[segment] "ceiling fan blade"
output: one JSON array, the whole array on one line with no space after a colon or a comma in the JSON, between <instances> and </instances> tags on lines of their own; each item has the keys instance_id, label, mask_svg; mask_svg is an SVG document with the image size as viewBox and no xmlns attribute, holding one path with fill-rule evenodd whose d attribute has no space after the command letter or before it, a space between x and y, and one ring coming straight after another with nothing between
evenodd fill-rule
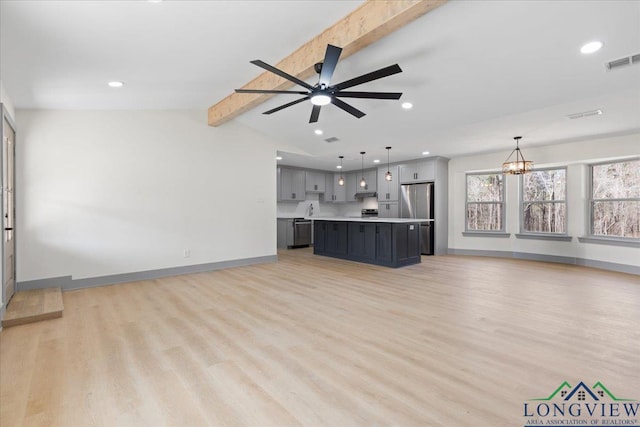
<instances>
[{"instance_id":1,"label":"ceiling fan blade","mask_svg":"<svg viewBox=\"0 0 640 427\"><path fill-rule=\"evenodd\" d=\"M235 92L240 93L253 93L276 94L298 94L305 95L309 93L305 91L297 91L275 90L270 90L248 89L235 89Z\"/></svg>"},{"instance_id":2,"label":"ceiling fan blade","mask_svg":"<svg viewBox=\"0 0 640 427\"><path fill-rule=\"evenodd\" d=\"M311 90L313 87L307 83L301 80L296 77L291 75L268 64L260 60L252 60L251 63L269 71L292 82Z\"/></svg>"},{"instance_id":3,"label":"ceiling fan blade","mask_svg":"<svg viewBox=\"0 0 640 427\"><path fill-rule=\"evenodd\" d=\"M337 97L356 98L361 98L384 99L390 99L395 100L400 99L403 93L391 92L366 92L348 91L346 92L342 91L333 93L333 96Z\"/></svg>"},{"instance_id":4,"label":"ceiling fan blade","mask_svg":"<svg viewBox=\"0 0 640 427\"><path fill-rule=\"evenodd\" d=\"M358 118L364 117L365 113L346 103L337 98L332 98L332 103L338 107Z\"/></svg>"},{"instance_id":5,"label":"ceiling fan blade","mask_svg":"<svg viewBox=\"0 0 640 427\"><path fill-rule=\"evenodd\" d=\"M398 64L392 65L360 76L343 82L336 85L330 88L333 91L337 91L368 82L402 72L402 70Z\"/></svg>"},{"instance_id":6,"label":"ceiling fan blade","mask_svg":"<svg viewBox=\"0 0 640 427\"><path fill-rule=\"evenodd\" d=\"M329 44L328 43L319 78L319 83L322 87L323 83L327 88L329 85L332 77L342 50L343 49Z\"/></svg>"},{"instance_id":7,"label":"ceiling fan blade","mask_svg":"<svg viewBox=\"0 0 640 427\"><path fill-rule=\"evenodd\" d=\"M309 122L310 123L314 123L318 121L319 116L321 108L321 106L317 105L313 105L313 107Z\"/></svg>"},{"instance_id":8,"label":"ceiling fan blade","mask_svg":"<svg viewBox=\"0 0 640 427\"><path fill-rule=\"evenodd\" d=\"M310 99L309 95L304 97L299 99L280 106L262 113L265 114L271 114L275 112L279 111L283 109L299 103L304 101Z\"/></svg>"}]
</instances>

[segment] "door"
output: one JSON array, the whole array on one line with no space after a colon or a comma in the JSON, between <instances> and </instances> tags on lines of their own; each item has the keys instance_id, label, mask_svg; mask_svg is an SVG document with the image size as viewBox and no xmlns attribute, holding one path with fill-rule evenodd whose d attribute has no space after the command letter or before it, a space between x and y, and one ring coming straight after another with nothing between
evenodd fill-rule
<instances>
[{"instance_id":1,"label":"door","mask_svg":"<svg viewBox=\"0 0 640 427\"><path fill-rule=\"evenodd\" d=\"M3 251L2 262L3 266L2 273L2 301L8 303L15 292L16 281L15 270L15 235L14 231L15 205L14 181L15 177L14 173L15 157L15 132L14 128L9 121L3 109L2 120L2 197Z\"/></svg>"}]
</instances>

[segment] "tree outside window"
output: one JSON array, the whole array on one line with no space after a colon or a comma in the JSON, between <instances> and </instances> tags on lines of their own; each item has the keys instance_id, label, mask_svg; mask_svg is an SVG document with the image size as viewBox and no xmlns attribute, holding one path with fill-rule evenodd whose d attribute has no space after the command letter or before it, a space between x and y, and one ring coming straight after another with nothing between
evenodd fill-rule
<instances>
[{"instance_id":1,"label":"tree outside window","mask_svg":"<svg viewBox=\"0 0 640 427\"><path fill-rule=\"evenodd\" d=\"M609 236L625 238L640 238L640 160L629 160L591 166L591 198L590 205L591 227L591 234L595 236Z\"/></svg>"},{"instance_id":2,"label":"tree outside window","mask_svg":"<svg viewBox=\"0 0 640 427\"><path fill-rule=\"evenodd\" d=\"M521 185L522 202L521 207L521 233L542 233L567 234L566 197L566 168L558 169L537 170L522 176Z\"/></svg>"},{"instance_id":3,"label":"tree outside window","mask_svg":"<svg viewBox=\"0 0 640 427\"><path fill-rule=\"evenodd\" d=\"M504 231L504 187L503 176L500 172L490 174L467 174L466 179L467 188L466 191L466 231Z\"/></svg>"}]
</instances>

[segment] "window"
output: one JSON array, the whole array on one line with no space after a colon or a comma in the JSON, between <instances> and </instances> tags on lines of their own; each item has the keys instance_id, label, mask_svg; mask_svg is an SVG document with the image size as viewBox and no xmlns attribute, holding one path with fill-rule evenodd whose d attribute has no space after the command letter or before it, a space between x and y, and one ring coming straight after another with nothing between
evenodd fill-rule
<instances>
[{"instance_id":1,"label":"window","mask_svg":"<svg viewBox=\"0 0 640 427\"><path fill-rule=\"evenodd\" d=\"M566 169L557 169L537 170L522 176L521 185L522 200L521 205L521 233L548 233L567 234L566 197Z\"/></svg>"},{"instance_id":2,"label":"window","mask_svg":"<svg viewBox=\"0 0 640 427\"><path fill-rule=\"evenodd\" d=\"M466 231L504 231L504 187L503 176L500 172L491 174L467 174L466 179Z\"/></svg>"},{"instance_id":3,"label":"window","mask_svg":"<svg viewBox=\"0 0 640 427\"><path fill-rule=\"evenodd\" d=\"M591 165L591 197L590 204L591 234L595 236L609 236L627 238L640 238L640 160L631 160L612 163Z\"/></svg>"}]
</instances>

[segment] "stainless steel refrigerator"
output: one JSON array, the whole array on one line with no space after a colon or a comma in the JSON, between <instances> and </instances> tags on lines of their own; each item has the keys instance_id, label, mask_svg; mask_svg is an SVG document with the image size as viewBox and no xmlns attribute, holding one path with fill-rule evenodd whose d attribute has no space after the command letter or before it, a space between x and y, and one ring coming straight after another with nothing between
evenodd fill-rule
<instances>
[{"instance_id":1,"label":"stainless steel refrigerator","mask_svg":"<svg viewBox=\"0 0 640 427\"><path fill-rule=\"evenodd\" d=\"M409 184L401 185L400 204L400 218L425 219L434 219L433 215L434 211L433 200L433 196L434 188L433 183L422 183L418 184ZM433 255L434 251L434 231L433 222L421 223L420 229L421 233L421 253L427 255Z\"/></svg>"}]
</instances>

